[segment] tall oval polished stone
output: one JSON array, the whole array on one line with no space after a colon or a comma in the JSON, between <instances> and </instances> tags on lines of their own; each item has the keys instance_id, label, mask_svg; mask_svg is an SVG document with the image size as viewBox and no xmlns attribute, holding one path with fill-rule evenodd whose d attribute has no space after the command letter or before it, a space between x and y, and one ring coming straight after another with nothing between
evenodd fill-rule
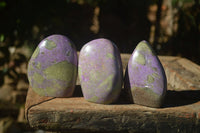
<instances>
[{"instance_id":1,"label":"tall oval polished stone","mask_svg":"<svg viewBox=\"0 0 200 133\"><path fill-rule=\"evenodd\" d=\"M160 107L162 104L167 88L167 82L165 73L163 67L155 53L149 43L145 41L141 41L137 46L130 57L126 71L125 82L125 88L131 89L131 95L133 99L132 99L134 103L151 107Z\"/></svg>"},{"instance_id":2,"label":"tall oval polished stone","mask_svg":"<svg viewBox=\"0 0 200 133\"><path fill-rule=\"evenodd\" d=\"M33 54L29 62L28 67L28 77L30 85L36 93L37 93L42 96L61 97L68 97L72 96L75 86L77 75L77 53L74 44L66 37L62 35L51 35L40 42Z\"/></svg>"},{"instance_id":3,"label":"tall oval polished stone","mask_svg":"<svg viewBox=\"0 0 200 133\"><path fill-rule=\"evenodd\" d=\"M79 59L79 76L84 97L86 100L91 102L105 104L113 103L118 97L121 91L122 84L123 80L123 76L122 65L120 54L117 47L116 47L114 43L109 40L105 39L97 39L91 41L84 45L80 52Z\"/></svg>"}]
</instances>

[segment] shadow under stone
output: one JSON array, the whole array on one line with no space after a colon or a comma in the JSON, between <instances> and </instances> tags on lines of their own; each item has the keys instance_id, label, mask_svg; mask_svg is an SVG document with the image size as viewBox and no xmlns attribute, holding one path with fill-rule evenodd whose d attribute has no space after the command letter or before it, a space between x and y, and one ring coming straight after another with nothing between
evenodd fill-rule
<instances>
[{"instance_id":1,"label":"shadow under stone","mask_svg":"<svg viewBox=\"0 0 200 133\"><path fill-rule=\"evenodd\" d=\"M195 103L199 101L200 101L200 90L193 90L189 91L191 90L181 91L176 91L168 90L166 94L165 99L163 105L164 109L166 107L174 107L187 105Z\"/></svg>"},{"instance_id":2,"label":"shadow under stone","mask_svg":"<svg viewBox=\"0 0 200 133\"><path fill-rule=\"evenodd\" d=\"M200 90L192 90L180 91L168 90L166 93L166 95L161 108L174 107L182 106L192 104L197 102L200 101ZM116 105L119 104L119 105L126 104L133 104L132 98L130 97L131 95L127 93L131 93L130 92L124 89L122 89L122 90L119 97L115 103L112 103ZM76 85L74 92L73 97L83 97L83 93L82 92L81 87L80 85Z\"/></svg>"},{"instance_id":3,"label":"shadow under stone","mask_svg":"<svg viewBox=\"0 0 200 133\"><path fill-rule=\"evenodd\" d=\"M182 106L187 105L193 104L199 101L200 101L200 90L194 90L188 91L190 90L182 91L176 91L168 90L165 97L162 105L161 108L174 107ZM118 99L114 104L120 104L118 105L125 104L131 104L135 103L131 100L130 94L127 94L127 90L126 92L123 88L122 91Z\"/></svg>"},{"instance_id":4,"label":"shadow under stone","mask_svg":"<svg viewBox=\"0 0 200 133\"><path fill-rule=\"evenodd\" d=\"M82 94L81 86L80 85L76 85L75 88L73 95L73 97L83 97L83 92Z\"/></svg>"}]
</instances>

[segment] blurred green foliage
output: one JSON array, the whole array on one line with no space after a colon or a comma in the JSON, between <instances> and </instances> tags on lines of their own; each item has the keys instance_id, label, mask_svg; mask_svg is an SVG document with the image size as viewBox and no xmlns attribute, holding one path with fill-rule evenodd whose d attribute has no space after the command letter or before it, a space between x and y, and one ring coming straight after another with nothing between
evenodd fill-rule
<instances>
[{"instance_id":1,"label":"blurred green foliage","mask_svg":"<svg viewBox=\"0 0 200 133\"><path fill-rule=\"evenodd\" d=\"M182 4L194 2L194 0L172 0L172 5L175 6L180 3L180 4L184 5Z\"/></svg>"},{"instance_id":2,"label":"blurred green foliage","mask_svg":"<svg viewBox=\"0 0 200 133\"><path fill-rule=\"evenodd\" d=\"M0 10L1 10L6 7L6 2L4 1L0 1Z\"/></svg>"},{"instance_id":3,"label":"blurred green foliage","mask_svg":"<svg viewBox=\"0 0 200 133\"><path fill-rule=\"evenodd\" d=\"M3 42L5 38L4 34L0 34L0 42Z\"/></svg>"}]
</instances>

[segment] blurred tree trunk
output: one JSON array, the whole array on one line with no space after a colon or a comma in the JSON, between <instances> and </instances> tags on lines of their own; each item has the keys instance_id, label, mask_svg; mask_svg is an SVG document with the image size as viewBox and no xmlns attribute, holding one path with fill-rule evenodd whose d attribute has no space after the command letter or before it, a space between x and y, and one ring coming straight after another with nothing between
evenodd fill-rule
<instances>
[{"instance_id":1,"label":"blurred tree trunk","mask_svg":"<svg viewBox=\"0 0 200 133\"><path fill-rule=\"evenodd\" d=\"M160 30L160 24L161 16L162 6L163 0L158 0L157 7L158 7L156 15L155 31L154 41L153 46L156 52L157 52L157 46L159 42Z\"/></svg>"},{"instance_id":2,"label":"blurred tree trunk","mask_svg":"<svg viewBox=\"0 0 200 133\"><path fill-rule=\"evenodd\" d=\"M196 39L197 43L196 41L197 45L196 43L197 49L197 55L195 56L200 57L200 5L199 0L194 0L195 2L194 8L196 16L195 14L196 31L195 29L196 34L196 38L197 40ZM200 59L197 59L197 63L200 63Z\"/></svg>"},{"instance_id":3,"label":"blurred tree trunk","mask_svg":"<svg viewBox=\"0 0 200 133\"><path fill-rule=\"evenodd\" d=\"M93 19L92 22L92 26L90 28L91 31L96 34L99 32L100 27L99 24L100 26L99 21L100 7L98 6L97 5L94 9Z\"/></svg>"}]
</instances>

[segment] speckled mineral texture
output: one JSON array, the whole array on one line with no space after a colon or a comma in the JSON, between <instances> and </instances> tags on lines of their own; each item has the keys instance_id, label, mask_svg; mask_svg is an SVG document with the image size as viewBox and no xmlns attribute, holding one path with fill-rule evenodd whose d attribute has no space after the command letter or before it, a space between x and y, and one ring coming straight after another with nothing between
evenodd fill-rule
<instances>
[{"instance_id":1,"label":"speckled mineral texture","mask_svg":"<svg viewBox=\"0 0 200 133\"><path fill-rule=\"evenodd\" d=\"M77 75L77 55L75 47L73 43L66 37L62 35L51 35L40 42L33 54L29 62L28 67L28 78L31 86L35 92L42 96L61 97L68 97L72 96L75 86Z\"/></svg>"},{"instance_id":2,"label":"speckled mineral texture","mask_svg":"<svg viewBox=\"0 0 200 133\"><path fill-rule=\"evenodd\" d=\"M166 76L163 67L155 53L149 43L145 41L141 41L137 46L130 58L128 64L127 70L125 78L125 88L127 89L131 89L131 93L132 99L134 103L151 107L160 107L164 98L167 89L167 85Z\"/></svg>"},{"instance_id":3,"label":"speckled mineral texture","mask_svg":"<svg viewBox=\"0 0 200 133\"><path fill-rule=\"evenodd\" d=\"M96 39L84 45L80 52L79 59L79 76L81 84L83 94L85 99L91 102L105 104L113 103L118 97L121 91L122 84L123 80L123 76L122 65L120 54L117 47L116 47L114 43L109 40L105 39Z\"/></svg>"}]
</instances>

